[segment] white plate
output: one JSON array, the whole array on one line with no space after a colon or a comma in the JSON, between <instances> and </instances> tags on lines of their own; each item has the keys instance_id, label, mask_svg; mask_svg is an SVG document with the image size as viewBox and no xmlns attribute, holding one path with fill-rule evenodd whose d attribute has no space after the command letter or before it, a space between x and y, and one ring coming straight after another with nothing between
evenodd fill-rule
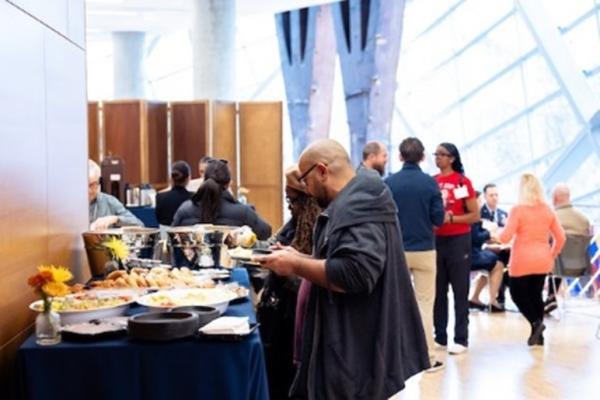
<instances>
[{"instance_id":1,"label":"white plate","mask_svg":"<svg viewBox=\"0 0 600 400\"><path fill-rule=\"evenodd\" d=\"M221 315L225 312L231 300L235 299L237 295L231 291L218 288L212 288L208 289L178 289L161 291L140 297L137 301L140 305L148 307L153 310L163 310L183 306L208 306L213 307L218 310Z\"/></svg>"},{"instance_id":2,"label":"white plate","mask_svg":"<svg viewBox=\"0 0 600 400\"><path fill-rule=\"evenodd\" d=\"M192 274L198 277L214 279L225 279L230 278L231 274L230 270L225 269L211 268L200 268L202 269L192 271Z\"/></svg>"},{"instance_id":3,"label":"white plate","mask_svg":"<svg viewBox=\"0 0 600 400\"><path fill-rule=\"evenodd\" d=\"M91 320L124 315L130 304L135 301L135 297L131 296L131 298L128 302L114 306L105 307L85 310L67 311L57 311L61 318L61 325L66 325L87 322ZM29 308L34 311L40 312L43 307L43 302L41 299L30 304Z\"/></svg>"}]
</instances>

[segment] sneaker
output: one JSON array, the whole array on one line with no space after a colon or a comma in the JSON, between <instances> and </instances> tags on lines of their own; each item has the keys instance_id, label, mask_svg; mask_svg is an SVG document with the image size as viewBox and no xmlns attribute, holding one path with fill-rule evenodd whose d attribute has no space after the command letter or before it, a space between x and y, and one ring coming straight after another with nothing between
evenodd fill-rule
<instances>
[{"instance_id":1,"label":"sneaker","mask_svg":"<svg viewBox=\"0 0 600 400\"><path fill-rule=\"evenodd\" d=\"M552 301L547 303L544 307L544 313L547 314L548 314L555 310L558 306L556 300L554 300Z\"/></svg>"},{"instance_id":2,"label":"sneaker","mask_svg":"<svg viewBox=\"0 0 600 400\"><path fill-rule=\"evenodd\" d=\"M466 346L459 344L456 343L448 348L449 355L450 354L456 355L461 354L467 352L468 348Z\"/></svg>"},{"instance_id":3,"label":"sneaker","mask_svg":"<svg viewBox=\"0 0 600 400\"><path fill-rule=\"evenodd\" d=\"M439 361L435 361L431 366L430 368L425 370L424 372L427 373L432 373L440 370L444 368L444 364L443 363Z\"/></svg>"},{"instance_id":4,"label":"sneaker","mask_svg":"<svg viewBox=\"0 0 600 400\"><path fill-rule=\"evenodd\" d=\"M434 341L434 347L437 349L441 349L445 350L447 347L447 345L446 344L442 344L436 341Z\"/></svg>"}]
</instances>

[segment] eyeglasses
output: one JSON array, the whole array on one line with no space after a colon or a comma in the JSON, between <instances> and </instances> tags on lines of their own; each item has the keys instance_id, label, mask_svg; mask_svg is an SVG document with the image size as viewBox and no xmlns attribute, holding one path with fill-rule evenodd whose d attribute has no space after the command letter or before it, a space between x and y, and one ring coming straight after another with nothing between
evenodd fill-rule
<instances>
[{"instance_id":1,"label":"eyeglasses","mask_svg":"<svg viewBox=\"0 0 600 400\"><path fill-rule=\"evenodd\" d=\"M309 174L318 164L319 163L314 163L311 167L298 178L299 181L305 184L306 184L305 179Z\"/></svg>"},{"instance_id":2,"label":"eyeglasses","mask_svg":"<svg viewBox=\"0 0 600 400\"><path fill-rule=\"evenodd\" d=\"M436 153L438 152L431 154L435 157L451 157L452 155L448 153Z\"/></svg>"},{"instance_id":3,"label":"eyeglasses","mask_svg":"<svg viewBox=\"0 0 600 400\"><path fill-rule=\"evenodd\" d=\"M91 188L95 188L99 186L100 184L99 180L96 180L88 183L88 186L91 190Z\"/></svg>"}]
</instances>

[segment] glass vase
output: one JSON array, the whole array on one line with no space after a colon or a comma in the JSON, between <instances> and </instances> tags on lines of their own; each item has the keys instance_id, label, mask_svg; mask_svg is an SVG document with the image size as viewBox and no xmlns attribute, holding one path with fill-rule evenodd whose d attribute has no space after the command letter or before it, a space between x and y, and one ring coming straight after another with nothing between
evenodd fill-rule
<instances>
[{"instance_id":1,"label":"glass vase","mask_svg":"<svg viewBox=\"0 0 600 400\"><path fill-rule=\"evenodd\" d=\"M47 310L49 311L40 312L36 318L35 323L36 343L40 345L52 345L60 343L61 339L61 331L60 316L56 311Z\"/></svg>"}]
</instances>

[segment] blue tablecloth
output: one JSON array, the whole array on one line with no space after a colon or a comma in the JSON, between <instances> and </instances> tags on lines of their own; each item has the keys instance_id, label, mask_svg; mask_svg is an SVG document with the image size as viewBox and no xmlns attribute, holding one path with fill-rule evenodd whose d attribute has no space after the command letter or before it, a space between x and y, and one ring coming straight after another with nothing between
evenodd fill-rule
<instances>
[{"instance_id":1,"label":"blue tablecloth","mask_svg":"<svg viewBox=\"0 0 600 400\"><path fill-rule=\"evenodd\" d=\"M159 227L155 212L155 208L146 206L140 206L138 207L127 207L128 210L132 212L135 216L143 222L146 227L150 227L157 228Z\"/></svg>"},{"instance_id":2,"label":"blue tablecloth","mask_svg":"<svg viewBox=\"0 0 600 400\"><path fill-rule=\"evenodd\" d=\"M85 344L64 342L54 346L44 347L36 345L34 336L27 339L18 352L21 398L38 399L122 399L126 400L145 399L268 399L268 387L262 345L259 335L256 331L240 342L213 342L195 338L166 343L153 343L133 341L126 338ZM231 304L225 315L250 316L251 323L256 321L250 300L239 304ZM231 277L245 286L249 284L246 270L235 269Z\"/></svg>"}]
</instances>

